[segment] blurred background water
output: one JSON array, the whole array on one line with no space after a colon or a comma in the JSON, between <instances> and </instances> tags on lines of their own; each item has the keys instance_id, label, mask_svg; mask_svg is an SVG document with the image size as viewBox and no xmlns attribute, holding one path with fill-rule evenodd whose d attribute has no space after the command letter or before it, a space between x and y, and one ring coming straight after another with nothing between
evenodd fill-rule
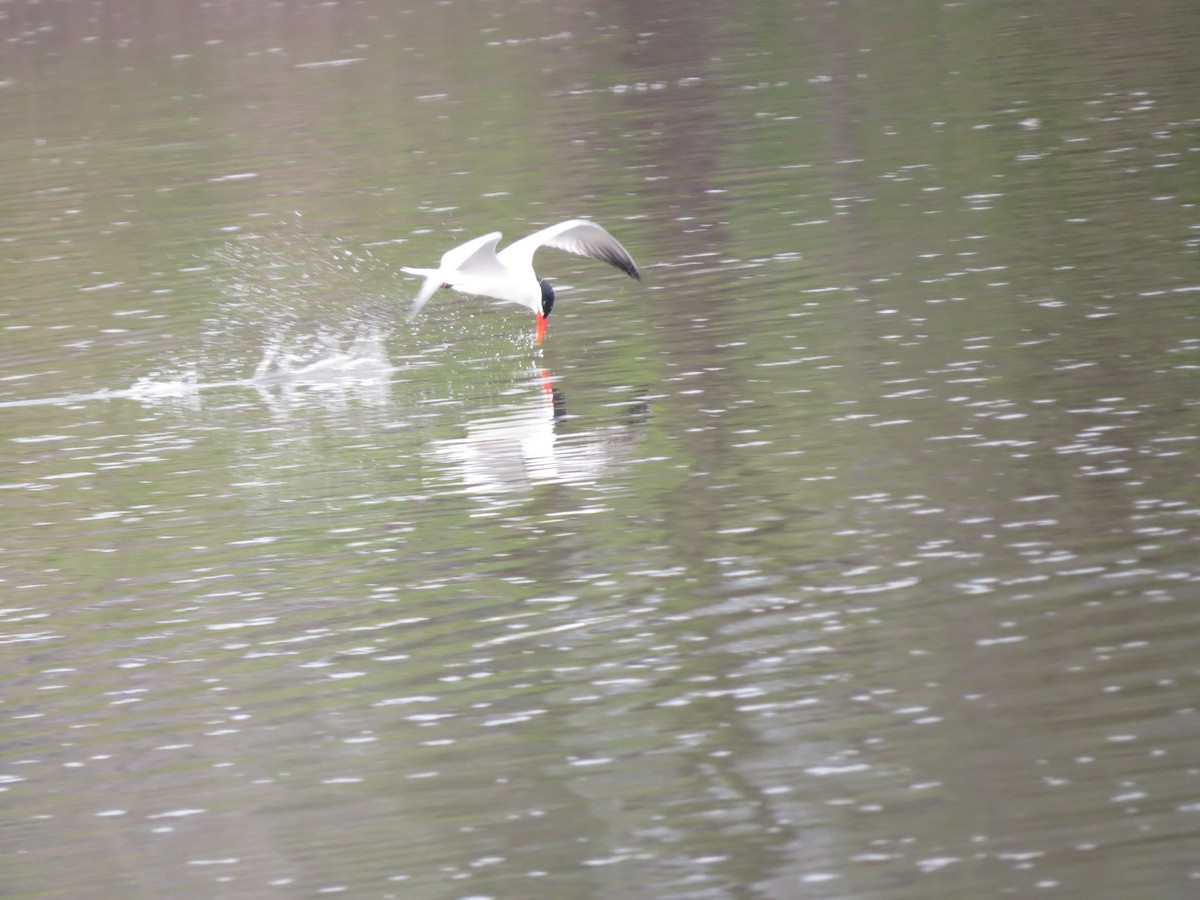
<instances>
[{"instance_id":1,"label":"blurred background water","mask_svg":"<svg viewBox=\"0 0 1200 900\"><path fill-rule=\"evenodd\" d=\"M0 746L0 891L7 896L779 897L1194 896L1200 879L1200 729L1197 722L1200 559L1200 177L1196 4L761 2L487 2L157 3L12 0L0 5ZM543 250L537 265L560 293L546 343L535 349L527 312L442 292L413 325L403 320L418 283L398 272L492 229L512 238L577 215L608 226L641 265L644 286L594 261Z\"/></svg>"}]
</instances>

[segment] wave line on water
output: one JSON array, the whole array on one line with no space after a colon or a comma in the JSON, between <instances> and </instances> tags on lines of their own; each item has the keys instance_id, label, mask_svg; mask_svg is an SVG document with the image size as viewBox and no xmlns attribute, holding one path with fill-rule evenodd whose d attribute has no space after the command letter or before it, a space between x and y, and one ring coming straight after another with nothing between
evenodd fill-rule
<instances>
[{"instance_id":1,"label":"wave line on water","mask_svg":"<svg viewBox=\"0 0 1200 900\"><path fill-rule=\"evenodd\" d=\"M518 640L538 637L570 631L609 621L617 620L618 616L598 616L547 628L528 631L523 631L502 636L478 643L474 647L481 648L495 646Z\"/></svg>"}]
</instances>

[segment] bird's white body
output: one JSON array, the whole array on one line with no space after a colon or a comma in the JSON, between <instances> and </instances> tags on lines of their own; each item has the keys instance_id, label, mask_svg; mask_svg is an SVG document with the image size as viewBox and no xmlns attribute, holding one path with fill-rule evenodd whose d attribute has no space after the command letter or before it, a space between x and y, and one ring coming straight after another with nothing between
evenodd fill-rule
<instances>
[{"instance_id":1,"label":"bird's white body","mask_svg":"<svg viewBox=\"0 0 1200 900\"><path fill-rule=\"evenodd\" d=\"M449 287L459 292L515 303L530 309L539 317L539 334L544 325L543 290L532 264L533 254L544 245L608 262L640 281L640 275L631 257L621 244L599 225L586 220L574 219L550 226L518 240L497 252L501 232L493 232L473 239L446 252L437 269L401 267L403 272L425 278L408 318L414 318L439 287Z\"/></svg>"}]
</instances>

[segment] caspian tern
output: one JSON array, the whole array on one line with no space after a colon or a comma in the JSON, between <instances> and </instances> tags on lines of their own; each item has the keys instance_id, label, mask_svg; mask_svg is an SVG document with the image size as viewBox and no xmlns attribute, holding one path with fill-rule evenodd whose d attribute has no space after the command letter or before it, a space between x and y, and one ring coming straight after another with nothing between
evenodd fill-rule
<instances>
[{"instance_id":1,"label":"caspian tern","mask_svg":"<svg viewBox=\"0 0 1200 900\"><path fill-rule=\"evenodd\" d=\"M544 337L547 319L553 307L555 294L550 284L536 275L531 262L535 251L545 245L609 263L640 282L640 274L632 258L622 245L602 227L588 220L573 219L550 226L518 240L497 252L501 232L493 232L476 238L445 252L437 269L401 267L402 272L425 278L408 317L411 322L438 288L450 288L463 293L483 296L519 304L532 310L536 317L535 343L540 344Z\"/></svg>"}]
</instances>

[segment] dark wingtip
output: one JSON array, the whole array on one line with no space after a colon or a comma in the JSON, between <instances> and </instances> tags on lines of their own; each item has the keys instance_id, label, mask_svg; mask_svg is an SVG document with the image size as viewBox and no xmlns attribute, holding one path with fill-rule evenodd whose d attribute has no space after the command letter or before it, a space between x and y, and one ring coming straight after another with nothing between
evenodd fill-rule
<instances>
[{"instance_id":1,"label":"dark wingtip","mask_svg":"<svg viewBox=\"0 0 1200 900\"><path fill-rule=\"evenodd\" d=\"M641 281L641 276L636 265L629 256L614 249L604 253L602 259L625 273L636 280Z\"/></svg>"}]
</instances>

